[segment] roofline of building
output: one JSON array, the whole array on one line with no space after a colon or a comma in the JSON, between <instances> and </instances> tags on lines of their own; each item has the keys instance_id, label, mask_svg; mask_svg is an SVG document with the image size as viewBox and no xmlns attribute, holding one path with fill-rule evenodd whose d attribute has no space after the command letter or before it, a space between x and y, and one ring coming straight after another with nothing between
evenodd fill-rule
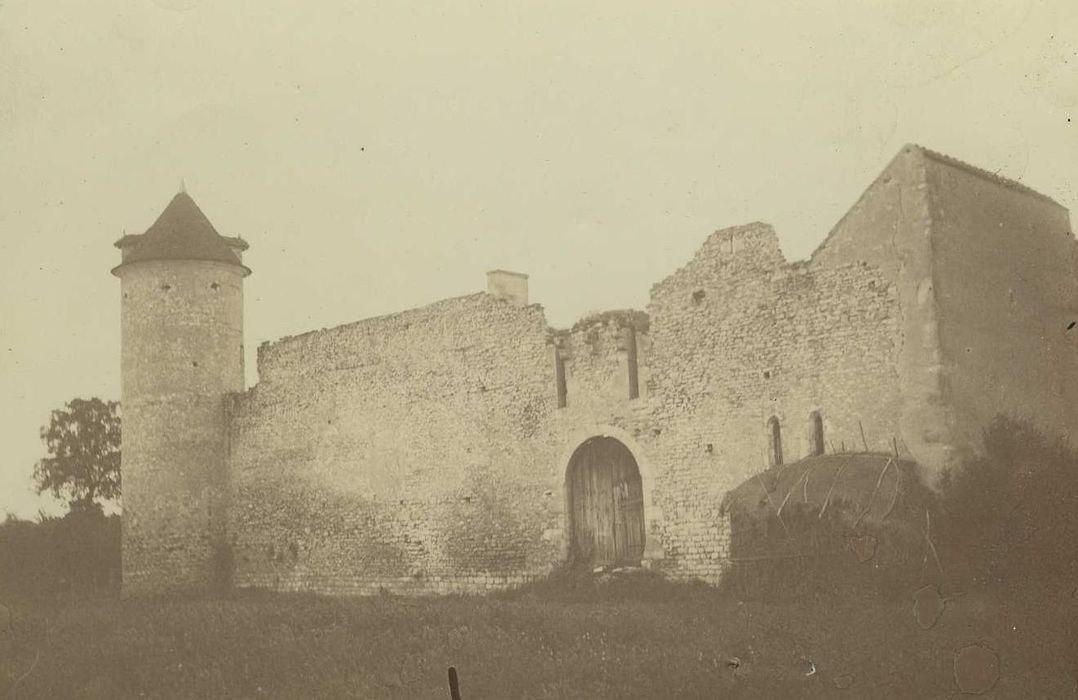
<instances>
[{"instance_id":1,"label":"roofline of building","mask_svg":"<svg viewBox=\"0 0 1078 700\"><path fill-rule=\"evenodd\" d=\"M1069 209L1050 197L1018 181L1002 176L997 173L975 166L951 156L938 152L916 144L908 144L909 147L919 150L926 157L940 163L951 166L997 184L1038 198L1067 211Z\"/></svg>"},{"instance_id":2,"label":"roofline of building","mask_svg":"<svg viewBox=\"0 0 1078 700\"><path fill-rule=\"evenodd\" d=\"M249 248L249 244L241 237L237 236L233 237L225 236L221 236L229 245L243 251L247 250Z\"/></svg>"},{"instance_id":3,"label":"roofline of building","mask_svg":"<svg viewBox=\"0 0 1078 700\"><path fill-rule=\"evenodd\" d=\"M529 274L509 270L501 269L491 269L493 270L488 270L486 274L503 274L517 277L525 279L529 278Z\"/></svg>"},{"instance_id":4,"label":"roofline of building","mask_svg":"<svg viewBox=\"0 0 1078 700\"><path fill-rule=\"evenodd\" d=\"M122 249L122 248L135 243L146 234L125 234L113 243L114 247ZM241 237L236 237L220 236L228 246L244 251L250 248L249 244Z\"/></svg>"},{"instance_id":5,"label":"roofline of building","mask_svg":"<svg viewBox=\"0 0 1078 700\"><path fill-rule=\"evenodd\" d=\"M912 152L922 157L963 171L995 184L1036 198L1051 204L1069 213L1069 209L1053 199L1019 182L967 163L958 159L924 147L915 143L908 143L903 146L860 194L832 227L808 257L806 262L812 262L827 245L835 233L869 192L886 176L893 165L904 153Z\"/></svg>"},{"instance_id":6,"label":"roofline of building","mask_svg":"<svg viewBox=\"0 0 1078 700\"><path fill-rule=\"evenodd\" d=\"M118 277L121 270L128 267L142 263L163 262L167 263L178 262L205 262L214 263L229 267L237 267L241 269L243 277L247 277L252 273L251 269L241 263L233 263L211 258L200 258L188 257L186 258L154 258L124 262L110 270L111 274Z\"/></svg>"}]
</instances>

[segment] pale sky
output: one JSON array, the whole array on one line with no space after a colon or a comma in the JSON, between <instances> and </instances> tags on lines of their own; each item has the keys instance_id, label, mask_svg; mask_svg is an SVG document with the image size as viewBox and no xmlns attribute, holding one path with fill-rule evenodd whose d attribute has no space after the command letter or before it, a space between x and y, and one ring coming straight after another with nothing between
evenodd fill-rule
<instances>
[{"instance_id":1,"label":"pale sky","mask_svg":"<svg viewBox=\"0 0 1078 700\"><path fill-rule=\"evenodd\" d=\"M166 0L74 2L2 0L0 15L0 509L29 517L48 504L30 489L31 466L44 454L38 431L52 409L75 397L119 398L119 282L108 273L120 258L112 244L123 232L142 233L184 183L221 234L248 240L245 318L249 384L255 382L254 352L260 342L483 290L487 268L507 268L530 273L531 299L545 306L551 324L563 327L590 310L646 305L649 287L682 265L713 229L759 220L775 225L789 260L806 257L902 145L912 141L1017 179L1072 208L1078 205L1078 8L1072 0L1029 2L830 2L537 2L369 0Z\"/></svg>"}]
</instances>

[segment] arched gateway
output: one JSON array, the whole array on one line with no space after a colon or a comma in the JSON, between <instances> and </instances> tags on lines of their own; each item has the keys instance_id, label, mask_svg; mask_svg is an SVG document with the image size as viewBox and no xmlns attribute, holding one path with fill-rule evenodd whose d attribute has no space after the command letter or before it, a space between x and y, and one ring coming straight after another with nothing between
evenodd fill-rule
<instances>
[{"instance_id":1,"label":"arched gateway","mask_svg":"<svg viewBox=\"0 0 1078 700\"><path fill-rule=\"evenodd\" d=\"M640 566L644 551L645 536L642 481L637 463L631 452L622 442L610 437L593 437L580 444L571 457L566 476L569 505L571 558L575 561L593 566Z\"/></svg>"}]
</instances>

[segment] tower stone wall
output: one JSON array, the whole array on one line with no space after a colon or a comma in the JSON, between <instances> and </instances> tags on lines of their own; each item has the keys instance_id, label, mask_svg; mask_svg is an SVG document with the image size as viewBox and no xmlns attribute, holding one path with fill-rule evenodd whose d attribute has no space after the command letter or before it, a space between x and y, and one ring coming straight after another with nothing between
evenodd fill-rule
<instances>
[{"instance_id":1,"label":"tower stone wall","mask_svg":"<svg viewBox=\"0 0 1078 700\"><path fill-rule=\"evenodd\" d=\"M130 594L164 590L205 589L228 584L230 565L225 530L228 473L226 395L244 389L243 332L243 278L247 271L238 263L181 257L198 255L199 249L161 250L150 240L126 237L120 241L125 260L114 272L121 279L121 400L123 409L122 492L122 561L123 593ZM175 215L179 225L189 225L187 214L174 208L162 216L166 223Z\"/></svg>"}]
</instances>

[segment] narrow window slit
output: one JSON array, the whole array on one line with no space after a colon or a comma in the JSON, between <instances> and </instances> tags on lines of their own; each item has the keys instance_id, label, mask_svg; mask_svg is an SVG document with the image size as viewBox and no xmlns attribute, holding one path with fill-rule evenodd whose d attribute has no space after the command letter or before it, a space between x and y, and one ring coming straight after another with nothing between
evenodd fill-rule
<instances>
[{"instance_id":1,"label":"narrow window slit","mask_svg":"<svg viewBox=\"0 0 1078 700\"><path fill-rule=\"evenodd\" d=\"M824 431L822 417L818 411L814 411L810 416L810 428L811 432L810 447L810 452L811 456L819 456L824 454L825 450Z\"/></svg>"},{"instance_id":2,"label":"narrow window slit","mask_svg":"<svg viewBox=\"0 0 1078 700\"><path fill-rule=\"evenodd\" d=\"M559 349L555 348L555 373L557 396L557 407L564 408L567 404L567 388L565 370L565 361Z\"/></svg>"},{"instance_id":3,"label":"narrow window slit","mask_svg":"<svg viewBox=\"0 0 1078 700\"><path fill-rule=\"evenodd\" d=\"M639 397L638 353L636 329L633 325L628 328L627 356L629 377L629 399L635 399Z\"/></svg>"},{"instance_id":4,"label":"narrow window slit","mask_svg":"<svg viewBox=\"0 0 1078 700\"><path fill-rule=\"evenodd\" d=\"M779 466L783 464L782 442L781 435L781 426L778 418L773 416L768 420L770 462L771 466Z\"/></svg>"}]
</instances>

